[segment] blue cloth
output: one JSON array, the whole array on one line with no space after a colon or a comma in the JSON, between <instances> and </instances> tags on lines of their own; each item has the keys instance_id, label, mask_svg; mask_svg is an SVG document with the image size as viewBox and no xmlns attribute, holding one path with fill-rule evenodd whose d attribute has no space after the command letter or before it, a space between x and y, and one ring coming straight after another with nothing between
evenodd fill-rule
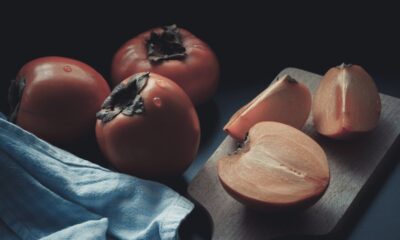
<instances>
[{"instance_id":1,"label":"blue cloth","mask_svg":"<svg viewBox=\"0 0 400 240\"><path fill-rule=\"evenodd\" d=\"M114 172L82 159L49 144L5 120L0 112L0 239L81 239L85 240L98 239L178 239L177 230L181 222L193 208L193 204L169 188L161 184Z\"/></svg>"}]
</instances>

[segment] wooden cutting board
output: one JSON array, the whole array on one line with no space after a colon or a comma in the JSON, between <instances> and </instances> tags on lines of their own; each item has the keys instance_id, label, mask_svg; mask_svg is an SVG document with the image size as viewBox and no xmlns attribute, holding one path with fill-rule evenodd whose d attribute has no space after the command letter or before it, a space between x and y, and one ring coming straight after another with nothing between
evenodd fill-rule
<instances>
[{"instance_id":1,"label":"wooden cutting board","mask_svg":"<svg viewBox=\"0 0 400 240\"><path fill-rule=\"evenodd\" d=\"M377 127L373 132L360 139L349 141L338 141L325 138L317 134L313 128L311 118L306 125L304 131L319 143L327 154L331 173L331 180L330 185L326 193L314 206L300 213L274 214L261 213L248 209L228 195L222 187L217 177L216 162L223 156L233 151L236 144L232 138L228 137L224 140L207 162L203 168L188 186L188 194L208 211L213 221L213 239L247 239L272 239L283 236L314 235L326 235L333 231L350 207L363 188L367 188L367 181L371 183L373 174L388 158L389 149L394 149L395 145L399 145L397 140L400 132L400 99L381 94L382 106L381 118ZM289 68L282 71L278 76L289 74L297 80L304 83L314 92L322 76L294 68Z\"/></svg>"}]
</instances>

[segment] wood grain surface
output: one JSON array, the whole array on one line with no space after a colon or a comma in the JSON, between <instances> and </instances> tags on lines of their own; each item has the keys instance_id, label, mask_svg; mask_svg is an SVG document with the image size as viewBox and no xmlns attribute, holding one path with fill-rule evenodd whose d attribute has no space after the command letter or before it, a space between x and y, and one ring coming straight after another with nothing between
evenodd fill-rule
<instances>
[{"instance_id":1,"label":"wood grain surface","mask_svg":"<svg viewBox=\"0 0 400 240\"><path fill-rule=\"evenodd\" d=\"M350 141L341 141L328 139L317 134L313 128L311 118L307 121L304 131L319 143L327 154L331 175L331 181L328 189L324 196L312 207L304 211L296 213L276 214L261 213L247 208L228 195L222 187L217 177L216 162L223 156L235 150L236 142L228 136L209 159L203 168L189 185L188 192L191 197L205 207L211 216L213 223L213 239L272 239L283 236L314 235L326 235L333 231L368 181L379 166L388 159L387 154L389 149L393 148L400 132L400 99L381 94L382 106L381 118L377 127L374 131L358 139ZM297 80L304 83L314 92L318 85L321 76L295 68L286 68L278 76L288 74Z\"/></svg>"}]
</instances>

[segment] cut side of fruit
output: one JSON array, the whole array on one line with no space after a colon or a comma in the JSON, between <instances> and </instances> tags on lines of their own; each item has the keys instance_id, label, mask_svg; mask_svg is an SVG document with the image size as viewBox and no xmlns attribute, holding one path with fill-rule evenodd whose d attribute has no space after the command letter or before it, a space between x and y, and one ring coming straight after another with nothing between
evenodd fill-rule
<instances>
[{"instance_id":1,"label":"cut side of fruit","mask_svg":"<svg viewBox=\"0 0 400 240\"><path fill-rule=\"evenodd\" d=\"M355 65L349 65L343 64L339 66L332 68L326 73L322 79L314 97L312 111L314 126L320 134L333 138L346 138L370 131L376 127L379 119L381 108L380 97L376 86L372 78L362 67Z\"/></svg>"},{"instance_id":2,"label":"cut side of fruit","mask_svg":"<svg viewBox=\"0 0 400 240\"><path fill-rule=\"evenodd\" d=\"M254 99L236 112L225 126L224 129L229 135L238 140L244 140L250 128L257 123L263 121L274 121L287 124L299 129L303 127L309 115L311 107L311 94L308 88L303 84L298 82L288 75L284 75L262 92Z\"/></svg>"},{"instance_id":3,"label":"cut side of fruit","mask_svg":"<svg viewBox=\"0 0 400 240\"><path fill-rule=\"evenodd\" d=\"M328 164L326 156L322 148L312 139L302 132L290 126L276 122L260 122L251 128L248 138L243 147L232 154L224 157L218 161L218 176L223 186L230 195L247 206L267 211L301 209L310 206L318 200L323 194L328 186L330 177Z\"/></svg>"}]
</instances>

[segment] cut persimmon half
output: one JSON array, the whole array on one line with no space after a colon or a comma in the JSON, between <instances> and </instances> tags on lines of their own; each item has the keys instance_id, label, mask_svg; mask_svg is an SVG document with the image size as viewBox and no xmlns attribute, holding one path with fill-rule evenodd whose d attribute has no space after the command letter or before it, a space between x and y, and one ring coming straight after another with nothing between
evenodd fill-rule
<instances>
[{"instance_id":1,"label":"cut persimmon half","mask_svg":"<svg viewBox=\"0 0 400 240\"><path fill-rule=\"evenodd\" d=\"M219 178L225 190L234 198L249 207L268 211L302 209L311 206L324 194L329 184L330 174L326 155L321 147L311 138L299 130L288 125L276 122L260 122L251 128L247 139L242 146L233 153L220 159L217 164Z\"/></svg>"}]
</instances>

